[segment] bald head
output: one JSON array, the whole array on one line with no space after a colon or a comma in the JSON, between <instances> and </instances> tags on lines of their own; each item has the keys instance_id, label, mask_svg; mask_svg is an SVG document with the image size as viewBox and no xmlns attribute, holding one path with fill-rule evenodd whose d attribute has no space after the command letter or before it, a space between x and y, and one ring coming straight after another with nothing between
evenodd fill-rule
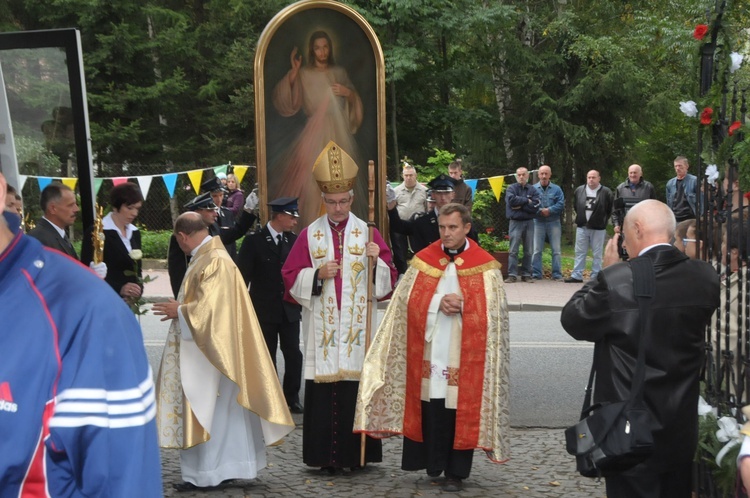
<instances>
[{"instance_id":1,"label":"bald head","mask_svg":"<svg viewBox=\"0 0 750 498\"><path fill-rule=\"evenodd\" d=\"M631 184L635 184L639 183L642 176L642 170L641 166L637 164L632 164L628 169L628 178Z\"/></svg>"},{"instance_id":2,"label":"bald head","mask_svg":"<svg viewBox=\"0 0 750 498\"><path fill-rule=\"evenodd\" d=\"M190 254L194 248L198 246L208 234L208 228L200 214L195 212L187 212L179 215L175 223L174 234L180 247L186 254Z\"/></svg>"},{"instance_id":3,"label":"bald head","mask_svg":"<svg viewBox=\"0 0 750 498\"><path fill-rule=\"evenodd\" d=\"M625 245L630 257L636 257L644 249L652 245L664 243L670 244L674 235L676 223L674 215L667 205L657 200L648 199L640 202L631 208L626 215L623 226L625 237Z\"/></svg>"}]
</instances>

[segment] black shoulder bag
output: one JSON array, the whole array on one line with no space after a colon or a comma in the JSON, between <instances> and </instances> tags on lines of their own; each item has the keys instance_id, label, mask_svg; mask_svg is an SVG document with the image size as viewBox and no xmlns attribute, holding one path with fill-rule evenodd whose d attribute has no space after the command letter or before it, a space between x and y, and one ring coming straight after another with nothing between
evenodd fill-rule
<instances>
[{"instance_id":1,"label":"black shoulder bag","mask_svg":"<svg viewBox=\"0 0 750 498\"><path fill-rule=\"evenodd\" d=\"M643 386L645 375L645 353L648 337L648 304L654 294L655 284L653 267L650 258L633 258L630 263L632 269L635 295L638 300L640 316L640 331L637 363L634 371L629 400L598 403L590 405L592 387L595 375L595 367L593 363L585 395L580 422L565 431L567 452L576 457L577 469L582 476L589 477L605 477L618 474L631 468L647 459L653 452L653 439L651 431L651 415L643 403ZM595 346L594 358L596 358L596 348L602 347L598 342Z\"/></svg>"}]
</instances>

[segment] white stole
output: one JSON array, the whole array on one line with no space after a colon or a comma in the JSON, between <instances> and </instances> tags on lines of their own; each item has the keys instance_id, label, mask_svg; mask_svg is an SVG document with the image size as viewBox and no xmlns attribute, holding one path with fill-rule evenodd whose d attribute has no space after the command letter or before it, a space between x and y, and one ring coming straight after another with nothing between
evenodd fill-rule
<instances>
[{"instance_id":1,"label":"white stole","mask_svg":"<svg viewBox=\"0 0 750 498\"><path fill-rule=\"evenodd\" d=\"M367 305L367 263L365 253L367 241L367 224L350 214L343 236L341 271L342 286L341 293L341 310L337 305L335 282L333 278L324 280L321 295L312 298L315 302L314 325L315 380L319 382L334 382L342 380L358 380L364 358ZM318 267L326 262L335 260L334 244L339 244L334 238L327 217L323 216L314 221L308 228L307 234L309 251L314 267Z\"/></svg>"}]
</instances>

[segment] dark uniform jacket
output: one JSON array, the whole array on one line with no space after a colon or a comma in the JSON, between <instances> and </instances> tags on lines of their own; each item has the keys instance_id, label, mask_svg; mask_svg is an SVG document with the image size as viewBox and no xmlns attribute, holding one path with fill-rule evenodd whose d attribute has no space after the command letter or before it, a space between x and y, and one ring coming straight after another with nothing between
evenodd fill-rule
<instances>
[{"instance_id":1,"label":"dark uniform jacket","mask_svg":"<svg viewBox=\"0 0 750 498\"><path fill-rule=\"evenodd\" d=\"M28 235L33 237L40 241L43 245L60 251L76 259L78 259L77 253L70 242L61 237L55 228L50 222L43 218L38 220L38 221L34 229L29 232Z\"/></svg>"},{"instance_id":2,"label":"dark uniform jacket","mask_svg":"<svg viewBox=\"0 0 750 498\"><path fill-rule=\"evenodd\" d=\"M403 220L399 217L397 209L393 207L388 213L391 230L408 236L412 251L415 254L434 242L440 239L437 214L434 209L412 220ZM473 224L468 237L477 242L478 242L478 236Z\"/></svg>"},{"instance_id":3,"label":"dark uniform jacket","mask_svg":"<svg viewBox=\"0 0 750 498\"><path fill-rule=\"evenodd\" d=\"M284 284L281 272L284 263L297 237L293 232L284 232L280 243L277 245L266 225L261 230L252 235L245 238L239 252L237 264L242 274L246 284L250 284L250 294L256 314L260 322L279 323L283 321L298 322L301 316L301 306L284 300Z\"/></svg>"},{"instance_id":4,"label":"dark uniform jacket","mask_svg":"<svg viewBox=\"0 0 750 498\"><path fill-rule=\"evenodd\" d=\"M134 262L116 230L108 229L103 231L105 236L104 247L104 256L103 260L107 266L107 274L105 280L119 295L122 287L127 283L137 283L142 274L141 261ZM91 241L91 234L93 226L85 231L82 247L81 262L88 266L93 259L93 249ZM133 230L130 241L133 250L142 248L140 230ZM125 275L125 272L136 272L137 268L137 275Z\"/></svg>"},{"instance_id":5,"label":"dark uniform jacket","mask_svg":"<svg viewBox=\"0 0 750 498\"><path fill-rule=\"evenodd\" d=\"M649 306L650 329L645 361L644 402L653 416L654 424L652 428L655 445L654 455L631 472L663 473L690 462L694 457L698 435L697 401L699 394L699 375L704 357L704 329L719 304L719 276L707 262L690 259L672 246L656 246L643 255L653 261L655 276L655 294ZM562 311L561 324L574 339L596 342L594 402L613 402L627 399L638 354L638 341L640 330L638 303L633 293L632 272L628 262L612 265L602 270L594 281L589 282L571 298Z\"/></svg>"},{"instance_id":6,"label":"dark uniform jacket","mask_svg":"<svg viewBox=\"0 0 750 498\"><path fill-rule=\"evenodd\" d=\"M177 242L176 237L172 234L169 244L167 261L171 287L176 299L189 263L190 257L181 250ZM219 236L226 247L227 244L232 244L238 239L245 235L251 227L256 218L255 214L243 210L233 226L225 228L220 228L216 222L209 227L209 234L212 236Z\"/></svg>"}]
</instances>

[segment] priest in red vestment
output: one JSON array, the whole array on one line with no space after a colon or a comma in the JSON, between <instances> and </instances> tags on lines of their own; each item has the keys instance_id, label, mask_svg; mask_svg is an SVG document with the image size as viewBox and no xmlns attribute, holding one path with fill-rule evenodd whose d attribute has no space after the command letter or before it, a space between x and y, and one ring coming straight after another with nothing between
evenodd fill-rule
<instances>
[{"instance_id":1,"label":"priest in red vestment","mask_svg":"<svg viewBox=\"0 0 750 498\"><path fill-rule=\"evenodd\" d=\"M375 269L375 297L382 298L390 293L397 275L391 260L390 250L376 229L372 240L368 240L368 225L350 213L357 167L352 158L332 141L316 159L313 174L322 192L326 213L301 231L282 269L286 298L302 305L302 328L305 341L305 407L303 421L303 460L305 464L321 468L331 473L341 470L348 471L359 466L361 437L352 433L355 404L361 370L364 359L367 310L367 258L377 258ZM380 440L368 438L366 445L366 462L382 461L382 449Z\"/></svg>"},{"instance_id":2,"label":"priest in red vestment","mask_svg":"<svg viewBox=\"0 0 750 498\"><path fill-rule=\"evenodd\" d=\"M469 478L474 448L483 449L492 462L503 463L509 459L509 335L507 306L499 264L473 241L466 237L471 227L469 210L464 206L452 202L440 209L438 223L441 239L416 254L394 293L363 366L355 418L355 431L380 438L399 434L404 436L402 470L425 470L445 491L454 492L462 489L464 479Z\"/></svg>"}]
</instances>

